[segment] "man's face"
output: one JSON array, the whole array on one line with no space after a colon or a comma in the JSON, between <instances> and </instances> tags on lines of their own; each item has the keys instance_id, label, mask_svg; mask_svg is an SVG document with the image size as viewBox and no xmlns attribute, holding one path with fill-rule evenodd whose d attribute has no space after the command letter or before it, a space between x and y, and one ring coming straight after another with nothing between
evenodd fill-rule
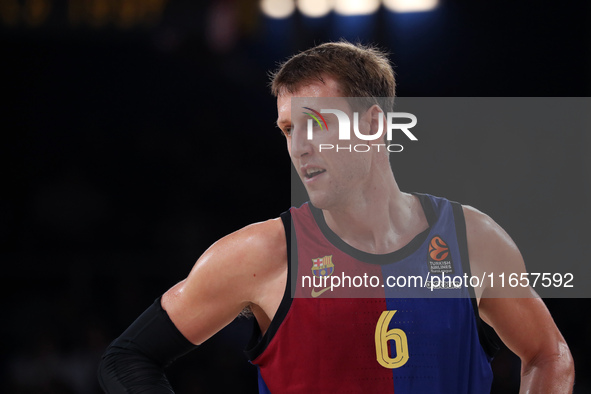
<instances>
[{"instance_id":1,"label":"man's face","mask_svg":"<svg viewBox=\"0 0 591 394\"><path fill-rule=\"evenodd\" d=\"M309 141L307 129L308 121L311 117L303 112L311 112L303 107L312 109L318 112L322 109L338 109L348 114L353 121L353 112L333 77L326 76L323 81L311 81L292 94L286 93L278 97L278 125L286 137L289 154L297 172L307 191L311 201L317 207L323 209L337 208L353 202L367 183L371 174L373 153L323 148L329 145L336 146L349 146L368 142L359 140L354 135L349 141L339 141L338 124L336 116L331 114L323 114L329 130L319 128L317 123L313 122L313 138ZM369 131L371 121L367 113L360 114L359 129L363 134Z\"/></svg>"}]
</instances>

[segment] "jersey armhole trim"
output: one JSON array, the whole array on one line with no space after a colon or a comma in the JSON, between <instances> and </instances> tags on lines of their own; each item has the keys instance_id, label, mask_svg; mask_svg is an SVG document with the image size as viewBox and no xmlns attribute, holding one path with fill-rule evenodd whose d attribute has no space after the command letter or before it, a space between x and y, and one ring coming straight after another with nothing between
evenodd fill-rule
<instances>
[{"instance_id":1,"label":"jersey armhole trim","mask_svg":"<svg viewBox=\"0 0 591 394\"><path fill-rule=\"evenodd\" d=\"M249 360L253 361L263 353L270 343L284 320L292 304L292 263L292 247L297 248L297 242L295 239L295 231L293 231L293 225L290 211L285 211L280 216L285 230L287 250L287 274L286 287L280 304L265 334L261 336L261 331L256 318L253 318L253 331L250 339L244 351ZM297 254L295 254L296 258L297 261Z\"/></svg>"},{"instance_id":2,"label":"jersey armhole trim","mask_svg":"<svg viewBox=\"0 0 591 394\"><path fill-rule=\"evenodd\" d=\"M483 321L479 314L477 301L474 290L471 286L467 286L472 305L477 326L478 334L480 343L488 358L492 360L500 348L498 344L497 335L493 329L487 323ZM463 271L470 277L471 273L467 241L467 234L465 218L462 206L456 202L451 202L452 205L456 231L456 235L458 244Z\"/></svg>"},{"instance_id":3,"label":"jersey armhole trim","mask_svg":"<svg viewBox=\"0 0 591 394\"><path fill-rule=\"evenodd\" d=\"M429 229L433 227L437 221L437 215L433 206L433 203L427 194L414 192L409 193L413 195L419 199L429 226Z\"/></svg>"}]
</instances>

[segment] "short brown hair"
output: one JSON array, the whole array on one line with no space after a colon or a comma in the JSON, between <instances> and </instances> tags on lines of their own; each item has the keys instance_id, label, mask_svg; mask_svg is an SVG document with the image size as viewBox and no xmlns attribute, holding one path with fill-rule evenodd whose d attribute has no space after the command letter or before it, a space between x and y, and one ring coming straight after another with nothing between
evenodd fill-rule
<instances>
[{"instance_id":1,"label":"short brown hair","mask_svg":"<svg viewBox=\"0 0 591 394\"><path fill-rule=\"evenodd\" d=\"M378 103L385 112L393 110L395 91L395 79L392 67L386 53L373 46L352 43L345 41L324 43L294 55L282 64L271 76L271 90L274 95L278 96L286 92L293 93L305 84L313 80L324 82L322 76L329 75L336 79L345 97L390 98L384 102ZM377 102L374 100L368 100L368 108Z\"/></svg>"}]
</instances>

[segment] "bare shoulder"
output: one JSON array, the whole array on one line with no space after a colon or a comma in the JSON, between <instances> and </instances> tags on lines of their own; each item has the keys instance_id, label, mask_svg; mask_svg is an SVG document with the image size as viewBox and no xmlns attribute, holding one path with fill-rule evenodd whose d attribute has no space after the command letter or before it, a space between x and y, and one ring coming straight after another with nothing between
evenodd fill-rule
<instances>
[{"instance_id":1,"label":"bare shoulder","mask_svg":"<svg viewBox=\"0 0 591 394\"><path fill-rule=\"evenodd\" d=\"M470 206L463 206L464 217L465 215L468 249L471 272L474 276L489 278L494 278L501 274L508 276L513 273L519 274L525 271L525 264L522 256L517 246L507 232L488 215ZM519 295L511 293L505 293L507 289L499 288L488 282L475 289L478 300L482 297L514 297Z\"/></svg>"},{"instance_id":2,"label":"bare shoulder","mask_svg":"<svg viewBox=\"0 0 591 394\"><path fill-rule=\"evenodd\" d=\"M222 238L205 251L195 265L194 270L213 262L217 267L231 269L234 275L248 275L252 276L257 274L262 275L266 272L273 271L273 267L277 261L277 257L285 255L286 247L285 235L281 219L277 218L262 222L251 224Z\"/></svg>"},{"instance_id":3,"label":"bare shoulder","mask_svg":"<svg viewBox=\"0 0 591 394\"><path fill-rule=\"evenodd\" d=\"M462 205L463 210L466 221L466 224L468 232L478 236L486 235L490 235L497 232L505 233L504 231L490 216L471 206L466 205Z\"/></svg>"},{"instance_id":4,"label":"bare shoulder","mask_svg":"<svg viewBox=\"0 0 591 394\"><path fill-rule=\"evenodd\" d=\"M252 224L245 227L221 239L215 243L204 253L204 257L222 254L232 258L224 260L228 264L232 264L235 270L241 271L245 270L249 272L257 269L272 270L277 261L277 256L286 256L286 242L283 224L281 218L277 218Z\"/></svg>"},{"instance_id":5,"label":"bare shoulder","mask_svg":"<svg viewBox=\"0 0 591 394\"><path fill-rule=\"evenodd\" d=\"M489 252L501 252L503 251L519 253L516 245L507 232L488 215L471 206L463 206L463 210L465 218L468 242L468 248L475 253L478 252L478 256L489 254Z\"/></svg>"},{"instance_id":6,"label":"bare shoulder","mask_svg":"<svg viewBox=\"0 0 591 394\"><path fill-rule=\"evenodd\" d=\"M280 217L262 222L251 224L224 237L216 242L204 252L202 256L198 259L187 280L191 281L194 276L198 279L202 278L204 273L211 273L212 280L229 282L240 281L240 287L245 293L241 297L254 298L248 295L252 288L251 283L261 286L259 282L267 277L272 276L278 271L285 267L286 246L285 233ZM252 302L256 300L247 299Z\"/></svg>"}]
</instances>

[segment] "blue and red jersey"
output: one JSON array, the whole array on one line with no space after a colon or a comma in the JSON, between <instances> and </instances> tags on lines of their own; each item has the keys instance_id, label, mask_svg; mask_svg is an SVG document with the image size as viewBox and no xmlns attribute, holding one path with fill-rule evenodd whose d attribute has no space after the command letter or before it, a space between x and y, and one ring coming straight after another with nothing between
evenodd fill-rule
<instances>
[{"instance_id":1,"label":"blue and red jersey","mask_svg":"<svg viewBox=\"0 0 591 394\"><path fill-rule=\"evenodd\" d=\"M482 325L471 289L463 286L435 286L442 277L462 277L470 274L464 218L461 206L444 199L417 193L430 226L401 249L391 253L380 255L370 254L354 248L339 238L326 224L322 211L307 203L282 215L288 243L288 281L282 302L267 332L261 336L257 323L247 354L259 371L259 389L261 393L362 393L431 394L435 393L466 394L490 393L492 379L488 342L483 333ZM326 287L336 283L337 277L340 287Z\"/></svg>"}]
</instances>

